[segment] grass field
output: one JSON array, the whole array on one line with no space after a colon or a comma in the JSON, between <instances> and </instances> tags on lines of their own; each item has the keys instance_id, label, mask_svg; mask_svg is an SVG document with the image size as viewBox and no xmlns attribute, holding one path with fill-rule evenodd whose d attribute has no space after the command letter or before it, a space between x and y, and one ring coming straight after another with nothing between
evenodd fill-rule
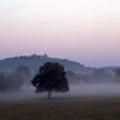
<instances>
[{"instance_id":1,"label":"grass field","mask_svg":"<svg viewBox=\"0 0 120 120\"><path fill-rule=\"evenodd\" d=\"M100 98L88 97L84 98L80 97L81 98L66 98L60 99L56 98L49 100L46 99L22 101L12 102L0 103L0 120L120 120L120 98L114 97Z\"/></svg>"}]
</instances>

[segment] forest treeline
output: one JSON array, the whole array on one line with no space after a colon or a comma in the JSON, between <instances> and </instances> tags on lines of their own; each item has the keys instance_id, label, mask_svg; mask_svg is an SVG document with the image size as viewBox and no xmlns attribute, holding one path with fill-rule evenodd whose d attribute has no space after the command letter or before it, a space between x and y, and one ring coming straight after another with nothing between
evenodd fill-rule
<instances>
[{"instance_id":1,"label":"forest treeline","mask_svg":"<svg viewBox=\"0 0 120 120\"><path fill-rule=\"evenodd\" d=\"M94 70L78 72L70 70L66 70L66 75L68 80L70 84L87 83L119 83L120 81L120 69L117 69L112 71L101 69L92 69ZM1 72L0 75L0 91L13 91L21 89L22 86L27 85L31 85L31 81L35 74L36 72L37 74L37 70L33 72L31 72L30 68L24 65L20 65L22 66L19 66L12 71L10 72Z\"/></svg>"},{"instance_id":2,"label":"forest treeline","mask_svg":"<svg viewBox=\"0 0 120 120\"><path fill-rule=\"evenodd\" d=\"M28 67L24 66L21 66L17 67L14 71L10 72L6 72L0 73L0 91L11 91L20 89L25 83L29 83L30 81L31 73Z\"/></svg>"}]
</instances>

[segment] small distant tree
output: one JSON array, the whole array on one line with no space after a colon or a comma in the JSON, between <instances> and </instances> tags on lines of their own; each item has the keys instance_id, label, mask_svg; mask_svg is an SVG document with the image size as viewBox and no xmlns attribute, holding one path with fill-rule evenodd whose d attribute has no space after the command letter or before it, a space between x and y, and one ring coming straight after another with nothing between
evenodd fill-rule
<instances>
[{"instance_id":1,"label":"small distant tree","mask_svg":"<svg viewBox=\"0 0 120 120\"><path fill-rule=\"evenodd\" d=\"M30 70L27 66L21 65L22 66L18 66L14 72L14 73L22 79L21 82L23 80L24 83L30 83L29 78L30 80L31 75L31 71Z\"/></svg>"},{"instance_id":2,"label":"small distant tree","mask_svg":"<svg viewBox=\"0 0 120 120\"><path fill-rule=\"evenodd\" d=\"M65 92L69 91L68 81L66 77L66 73L63 66L58 63L46 62L48 63L46 63L41 67L40 68L38 73L31 82L32 82L32 84L36 87L36 91L37 93L46 92L48 93L48 98L51 98L51 93L54 92Z\"/></svg>"},{"instance_id":3,"label":"small distant tree","mask_svg":"<svg viewBox=\"0 0 120 120\"><path fill-rule=\"evenodd\" d=\"M117 82L120 82L120 69L117 69L113 72L115 72L115 76L117 80Z\"/></svg>"},{"instance_id":4,"label":"small distant tree","mask_svg":"<svg viewBox=\"0 0 120 120\"><path fill-rule=\"evenodd\" d=\"M120 69L117 69L114 71L117 77L118 75L120 78Z\"/></svg>"},{"instance_id":5,"label":"small distant tree","mask_svg":"<svg viewBox=\"0 0 120 120\"><path fill-rule=\"evenodd\" d=\"M7 91L18 90L23 86L25 81L29 79L28 77L30 73L28 68L24 66L18 66L20 67L16 68L16 70L10 73L0 73L0 91Z\"/></svg>"},{"instance_id":6,"label":"small distant tree","mask_svg":"<svg viewBox=\"0 0 120 120\"><path fill-rule=\"evenodd\" d=\"M10 90L19 90L24 84L23 78L19 75L15 73L11 73L11 74L6 75L6 79L7 89Z\"/></svg>"},{"instance_id":7,"label":"small distant tree","mask_svg":"<svg viewBox=\"0 0 120 120\"><path fill-rule=\"evenodd\" d=\"M4 73L0 73L0 91L6 90L7 86L6 85L6 80L5 82L6 78L5 80L5 74Z\"/></svg>"},{"instance_id":8,"label":"small distant tree","mask_svg":"<svg viewBox=\"0 0 120 120\"><path fill-rule=\"evenodd\" d=\"M22 76L31 76L31 72L27 66L22 66L22 65L18 67L17 67L15 71L17 73L21 75Z\"/></svg>"}]
</instances>

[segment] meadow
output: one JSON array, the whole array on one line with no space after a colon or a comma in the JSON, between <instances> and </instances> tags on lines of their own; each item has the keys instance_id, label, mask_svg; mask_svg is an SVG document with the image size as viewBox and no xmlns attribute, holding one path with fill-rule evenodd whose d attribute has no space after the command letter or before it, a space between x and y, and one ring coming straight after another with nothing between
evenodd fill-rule
<instances>
[{"instance_id":1,"label":"meadow","mask_svg":"<svg viewBox=\"0 0 120 120\"><path fill-rule=\"evenodd\" d=\"M71 97L67 98L54 98L49 100L44 98L45 99L37 99L20 101L12 102L1 102L0 105L0 120L120 120L120 97L77 97Z\"/></svg>"},{"instance_id":2,"label":"meadow","mask_svg":"<svg viewBox=\"0 0 120 120\"><path fill-rule=\"evenodd\" d=\"M20 91L4 93L0 93L0 120L120 120L120 85L118 84L82 84L78 85L72 86L70 88L70 92L66 93L53 93L52 95L52 99L47 99L47 94L36 94L33 87L25 87Z\"/></svg>"}]
</instances>

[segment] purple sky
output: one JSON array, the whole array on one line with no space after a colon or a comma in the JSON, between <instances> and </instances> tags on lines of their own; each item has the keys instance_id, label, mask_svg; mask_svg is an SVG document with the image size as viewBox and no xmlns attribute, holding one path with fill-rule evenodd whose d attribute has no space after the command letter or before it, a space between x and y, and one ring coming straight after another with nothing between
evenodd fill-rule
<instances>
[{"instance_id":1,"label":"purple sky","mask_svg":"<svg viewBox=\"0 0 120 120\"><path fill-rule=\"evenodd\" d=\"M69 59L75 60L84 64L87 66L95 66L120 65L120 0L0 0L0 59L2 59L11 56L27 55L35 53L38 54L42 54L47 53L49 56L54 57L68 58Z\"/></svg>"}]
</instances>

